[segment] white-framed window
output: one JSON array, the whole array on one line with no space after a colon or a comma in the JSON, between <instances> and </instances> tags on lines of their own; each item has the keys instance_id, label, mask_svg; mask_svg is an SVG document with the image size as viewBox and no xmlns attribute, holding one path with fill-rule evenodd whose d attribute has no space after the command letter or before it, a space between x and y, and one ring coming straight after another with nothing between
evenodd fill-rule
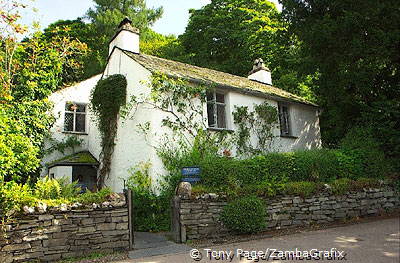
<instances>
[{"instance_id":1,"label":"white-framed window","mask_svg":"<svg viewBox=\"0 0 400 263\"><path fill-rule=\"evenodd\" d=\"M226 121L226 103L225 94L221 92L215 91L209 91L211 92L207 92L207 109L208 125L210 128L225 129L227 128Z\"/></svg>"},{"instance_id":2,"label":"white-framed window","mask_svg":"<svg viewBox=\"0 0 400 263\"><path fill-rule=\"evenodd\" d=\"M86 131L86 118L87 104L82 103L78 103L68 102L65 105L64 126L64 131L66 132L85 133Z\"/></svg>"},{"instance_id":3,"label":"white-framed window","mask_svg":"<svg viewBox=\"0 0 400 263\"><path fill-rule=\"evenodd\" d=\"M287 104L279 103L278 102L279 116L280 126L281 136L291 136L291 132L290 115L289 107Z\"/></svg>"}]
</instances>

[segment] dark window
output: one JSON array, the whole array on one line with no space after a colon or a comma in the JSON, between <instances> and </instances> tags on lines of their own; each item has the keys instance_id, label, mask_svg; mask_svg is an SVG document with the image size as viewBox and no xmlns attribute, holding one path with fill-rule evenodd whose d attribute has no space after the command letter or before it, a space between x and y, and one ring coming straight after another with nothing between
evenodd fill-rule
<instances>
[{"instance_id":1,"label":"dark window","mask_svg":"<svg viewBox=\"0 0 400 263\"><path fill-rule=\"evenodd\" d=\"M279 109L279 115L280 127L281 135L284 136L289 136L291 135L290 118L289 112L289 108L287 105L283 104L280 104L278 105Z\"/></svg>"},{"instance_id":2,"label":"dark window","mask_svg":"<svg viewBox=\"0 0 400 263\"><path fill-rule=\"evenodd\" d=\"M65 110L64 127L64 131L73 132L77 132L84 133L86 130L86 111L87 105L85 104L70 103L66 103Z\"/></svg>"},{"instance_id":3,"label":"dark window","mask_svg":"<svg viewBox=\"0 0 400 263\"><path fill-rule=\"evenodd\" d=\"M212 91L214 92L211 92L207 93L207 108L208 126L212 128L216 128L225 129L226 125L225 94L218 92Z\"/></svg>"}]
</instances>

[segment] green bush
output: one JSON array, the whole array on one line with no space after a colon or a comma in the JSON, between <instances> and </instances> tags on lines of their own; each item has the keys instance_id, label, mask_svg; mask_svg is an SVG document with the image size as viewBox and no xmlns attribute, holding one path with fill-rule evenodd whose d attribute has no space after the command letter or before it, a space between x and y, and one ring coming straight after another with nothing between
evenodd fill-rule
<instances>
[{"instance_id":1,"label":"green bush","mask_svg":"<svg viewBox=\"0 0 400 263\"><path fill-rule=\"evenodd\" d=\"M265 229L266 225L266 208L262 199L252 196L245 197L239 198L229 203L224 208L221 214L221 220L227 228L235 232L240 233L254 233L261 230Z\"/></svg>"},{"instance_id":2,"label":"green bush","mask_svg":"<svg viewBox=\"0 0 400 263\"><path fill-rule=\"evenodd\" d=\"M336 195L342 195L352 190L352 180L347 178L342 178L332 181L330 184L332 193L333 193Z\"/></svg>"},{"instance_id":3,"label":"green bush","mask_svg":"<svg viewBox=\"0 0 400 263\"><path fill-rule=\"evenodd\" d=\"M68 184L65 179L57 180L46 177L38 181L32 186L28 183L23 184L19 184L13 181L5 182L3 178L0 175L0 210L7 216L12 216L20 212L25 205L31 207L36 206L40 203L44 203L49 207L57 206L63 203L66 204L77 202L84 204L100 203L104 202L111 193L110 188L105 188L97 192L87 192L79 195L80 189L76 187L76 182Z\"/></svg>"},{"instance_id":4,"label":"green bush","mask_svg":"<svg viewBox=\"0 0 400 263\"><path fill-rule=\"evenodd\" d=\"M304 197L308 197L322 190L323 186L322 184L313 182L299 181L301 182L289 182L284 185L284 193L290 195L298 195L304 198Z\"/></svg>"},{"instance_id":5,"label":"green bush","mask_svg":"<svg viewBox=\"0 0 400 263\"><path fill-rule=\"evenodd\" d=\"M152 180L149 174L150 163L142 163L128 170L131 175L127 182L128 188L132 190L134 195L133 201L134 205L134 211L135 231L145 231L156 232L169 230L170 226L170 213L171 215L170 201L173 195L175 188L169 186L178 183L172 178L167 176L161 184L162 189L158 194L154 186Z\"/></svg>"},{"instance_id":6,"label":"green bush","mask_svg":"<svg viewBox=\"0 0 400 263\"><path fill-rule=\"evenodd\" d=\"M352 182L352 189L355 190L361 190L365 188L377 188L381 186L381 183L378 179L374 178L358 178L358 179Z\"/></svg>"},{"instance_id":7,"label":"green bush","mask_svg":"<svg viewBox=\"0 0 400 263\"><path fill-rule=\"evenodd\" d=\"M16 213L20 211L24 205L32 206L32 205L36 204L37 200L33 194L31 189L28 184L19 184L15 182L11 181L11 182L3 182L0 176L0 208L6 216Z\"/></svg>"},{"instance_id":8,"label":"green bush","mask_svg":"<svg viewBox=\"0 0 400 263\"><path fill-rule=\"evenodd\" d=\"M60 184L57 180L51 179L47 176L37 181L34 188L35 190L35 196L39 199L49 199L47 200L53 199L57 199L61 197L61 188Z\"/></svg>"},{"instance_id":9,"label":"green bush","mask_svg":"<svg viewBox=\"0 0 400 263\"><path fill-rule=\"evenodd\" d=\"M347 133L341 142L340 148L346 155L351 156L357 161L359 166L360 172L359 177L366 177L381 178L385 176L392 171L392 168L389 161L385 157L384 152L380 149L380 145L378 141L374 138L370 129L366 128L355 127Z\"/></svg>"},{"instance_id":10,"label":"green bush","mask_svg":"<svg viewBox=\"0 0 400 263\"><path fill-rule=\"evenodd\" d=\"M82 204L91 204L96 203L98 204L104 202L106 199L112 192L110 188L104 188L96 192L92 192L88 191L84 193L79 195L71 200L71 201L76 202L78 202Z\"/></svg>"},{"instance_id":11,"label":"green bush","mask_svg":"<svg viewBox=\"0 0 400 263\"><path fill-rule=\"evenodd\" d=\"M339 163L334 150L322 149L317 150L299 151L294 153L294 169L292 172L290 180L293 181L306 181L323 182L327 182L334 179L338 176L339 172Z\"/></svg>"}]
</instances>

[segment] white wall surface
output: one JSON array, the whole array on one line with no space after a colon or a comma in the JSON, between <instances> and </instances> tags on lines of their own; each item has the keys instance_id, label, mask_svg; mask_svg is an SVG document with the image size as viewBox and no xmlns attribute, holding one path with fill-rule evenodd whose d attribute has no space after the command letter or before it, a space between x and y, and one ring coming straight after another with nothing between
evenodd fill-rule
<instances>
[{"instance_id":1,"label":"white wall surface","mask_svg":"<svg viewBox=\"0 0 400 263\"><path fill-rule=\"evenodd\" d=\"M129 178L128 169L142 162L152 161L156 154L155 149L151 146L142 133L138 132L137 125L148 121L152 121L152 115L150 110L140 105L137 109L133 119L129 118L125 120L119 119L117 137L115 143L116 143L113 156L110 177L106 181L106 185L111 187L114 191L121 192L123 189L123 181ZM130 58L118 49L115 49L105 71L105 75L122 74L128 79L127 96L128 102L132 95L137 96L144 96L150 93L150 89L144 82L150 78L151 73ZM151 174L155 177L155 172Z\"/></svg>"},{"instance_id":2,"label":"white wall surface","mask_svg":"<svg viewBox=\"0 0 400 263\"><path fill-rule=\"evenodd\" d=\"M52 94L48 99L55 105L51 111L56 118L56 120L53 126L50 130L53 139L60 141L64 140L71 136L75 136L79 139L83 140L81 146L76 148L75 153L84 150L88 150L98 159L101 148L100 147L100 141L101 141L98 130L94 122L91 120L92 116L89 107L87 107L86 124L86 134L76 134L69 132L64 132L65 103L70 102L90 104L90 94L92 89L94 88L101 76L102 75L96 75L96 76L72 86L64 88ZM72 153L72 149L68 149L63 153L56 151L44 157L41 163L45 164L61 158ZM45 144L45 148L49 148L51 146L48 140ZM43 168L42 175L47 175L47 170Z\"/></svg>"},{"instance_id":3,"label":"white wall surface","mask_svg":"<svg viewBox=\"0 0 400 263\"><path fill-rule=\"evenodd\" d=\"M106 181L106 185L111 187L113 191L119 192L123 190L124 182L130 175L127 170L142 162L148 162L152 164L150 172L154 182L165 174L165 170L155 148L165 134L171 134L168 128L162 127L162 121L168 114L153 108L148 105L141 105L136 110L134 115L125 120L119 120L116 144L113 156L110 176ZM293 151L299 149L309 149L321 146L319 123L316 107L298 104L289 105L293 138L280 137L280 130L278 126L274 129L275 138L270 151ZM150 94L150 89L148 85L151 76L150 72L118 49L115 49L104 72L105 77L114 74L122 74L127 78L128 84L127 92L128 102L132 95L141 97ZM54 112L58 117L55 125L51 130L55 138L62 139L72 135L63 133L65 103L69 101L89 103L90 97L90 92L95 86L100 77L100 75L54 93L49 99L55 103ZM235 130L232 113L235 106L248 106L250 110L254 110L254 105L263 103L266 99L225 90L226 98L227 128ZM90 111L87 117L88 135L77 135L85 141L79 150L89 150L98 160L101 150L100 145L101 141L100 134L95 123L90 119ZM137 125L150 122L150 131L146 136L139 131ZM64 156L56 152L45 158L44 162L52 161ZM272 100L267 100L270 105L277 107L278 103ZM251 140L255 145L257 138L253 134ZM200 116L198 121L203 121Z\"/></svg>"},{"instance_id":4,"label":"white wall surface","mask_svg":"<svg viewBox=\"0 0 400 263\"><path fill-rule=\"evenodd\" d=\"M109 53L110 55L113 49L116 46L124 50L130 51L135 53L139 53L139 34L134 33L126 30L122 30L113 40L109 45Z\"/></svg>"},{"instance_id":5,"label":"white wall surface","mask_svg":"<svg viewBox=\"0 0 400 263\"><path fill-rule=\"evenodd\" d=\"M72 173L73 169L72 166L56 166L49 169L49 176L54 173L54 177L55 179L59 179L66 178L68 183L72 183Z\"/></svg>"}]
</instances>

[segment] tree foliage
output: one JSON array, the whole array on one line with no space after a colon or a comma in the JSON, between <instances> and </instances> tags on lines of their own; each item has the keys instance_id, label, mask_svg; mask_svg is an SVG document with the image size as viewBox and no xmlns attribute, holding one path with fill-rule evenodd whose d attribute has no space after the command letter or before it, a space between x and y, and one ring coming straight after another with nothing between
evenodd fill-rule
<instances>
[{"instance_id":1,"label":"tree foliage","mask_svg":"<svg viewBox=\"0 0 400 263\"><path fill-rule=\"evenodd\" d=\"M190 20L185 32L180 39L188 55L184 61L193 64L247 77L255 59L262 58L271 70L274 84L278 87L303 96L313 100L309 87L312 83L312 76L305 75L298 73L297 69L300 62L299 57L298 41L296 36L287 33L287 24L281 18L280 14L273 3L265 0L216 0L198 10L191 10Z\"/></svg>"},{"instance_id":2,"label":"tree foliage","mask_svg":"<svg viewBox=\"0 0 400 263\"><path fill-rule=\"evenodd\" d=\"M141 32L141 37L144 41L146 38L146 34L153 23L162 16L163 10L162 8L147 8L145 0L116 0L112 1L102 0L94 0L95 4L95 7L88 10L87 15L91 23L87 24L87 27L90 33L90 38L87 43L96 56L96 60L88 60L93 62L87 66L95 67L96 71L95 73L92 69L91 72L95 74L100 72L103 68L107 60L109 43L112 37L115 33L120 22L126 17L127 17L131 20L134 27L138 28ZM90 68L84 68L90 71Z\"/></svg>"},{"instance_id":3,"label":"tree foliage","mask_svg":"<svg viewBox=\"0 0 400 263\"><path fill-rule=\"evenodd\" d=\"M352 126L371 127L375 136L377 137L388 154L394 156L399 156L400 132L400 70L400 14L398 1L392 0L385 1L361 0L352 1L348 0L280 0L283 4L283 13L286 20L290 25L290 31L297 35L302 44L303 61L304 69L310 72L318 72L319 77L316 83L315 90L319 102L324 109L321 124L323 138L327 144L336 145L343 136Z\"/></svg>"},{"instance_id":4,"label":"tree foliage","mask_svg":"<svg viewBox=\"0 0 400 263\"><path fill-rule=\"evenodd\" d=\"M29 176L33 177L37 175L42 154L41 147L48 130L54 119L47 113L51 106L46 98L76 74L80 67L79 58L86 50L86 46L80 42L67 36L47 38L40 32L35 33L29 38L19 41L27 29L18 22L20 18L19 12L27 6L18 1L1 2L0 26L1 30L0 39L0 79L1 83L0 100L0 124L2 128L0 132L0 162L1 168L0 176L7 180L26 181Z\"/></svg>"}]
</instances>

